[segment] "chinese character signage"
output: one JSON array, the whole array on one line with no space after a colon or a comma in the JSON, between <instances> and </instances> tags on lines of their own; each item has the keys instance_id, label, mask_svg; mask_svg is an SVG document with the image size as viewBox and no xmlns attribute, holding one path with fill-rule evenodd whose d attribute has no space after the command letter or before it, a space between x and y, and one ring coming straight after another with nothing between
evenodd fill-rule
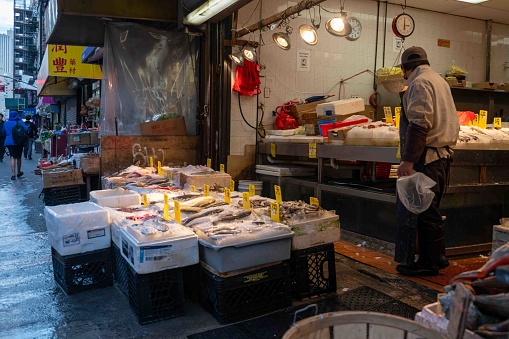
<instances>
[{"instance_id":1,"label":"chinese character signage","mask_svg":"<svg viewBox=\"0 0 509 339\"><path fill-rule=\"evenodd\" d=\"M102 75L101 70L99 65L85 64L81 62L81 55L86 47L82 46L58 45L49 44L47 49L48 59L48 66L49 70L48 75L53 76L58 76L97 79L101 79Z\"/></svg>"}]
</instances>

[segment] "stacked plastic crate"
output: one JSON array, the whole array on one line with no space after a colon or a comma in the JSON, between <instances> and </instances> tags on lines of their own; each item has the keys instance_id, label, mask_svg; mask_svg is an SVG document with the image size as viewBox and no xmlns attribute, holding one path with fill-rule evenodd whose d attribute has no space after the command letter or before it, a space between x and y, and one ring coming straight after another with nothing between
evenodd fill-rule
<instances>
[{"instance_id":1,"label":"stacked plastic crate","mask_svg":"<svg viewBox=\"0 0 509 339\"><path fill-rule=\"evenodd\" d=\"M57 284L67 295L97 288L113 285L112 274L112 264L110 248L111 238L109 213L101 207L91 202L83 203L69 204L49 207L45 207L45 218L49 242L51 247L54 277Z\"/></svg>"}]
</instances>

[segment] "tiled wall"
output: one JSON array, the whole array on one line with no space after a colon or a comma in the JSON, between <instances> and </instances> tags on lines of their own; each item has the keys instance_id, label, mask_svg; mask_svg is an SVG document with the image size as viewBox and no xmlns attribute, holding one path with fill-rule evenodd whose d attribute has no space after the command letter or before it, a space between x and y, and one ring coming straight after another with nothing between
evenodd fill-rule
<instances>
[{"instance_id":1,"label":"tiled wall","mask_svg":"<svg viewBox=\"0 0 509 339\"><path fill-rule=\"evenodd\" d=\"M257 103L264 105L265 115L263 121L264 126L269 129L273 128L274 118L271 113L277 106L295 98L304 99L314 95L335 94L335 101L339 96L339 81L367 69L372 71L383 66L388 67L399 63L400 52L393 49L392 18L402 11L400 6L388 5L387 12L385 3L380 4L380 26L376 67L375 62L377 16L377 2L368 0L359 0L345 2L345 12L361 21L363 28L361 38L353 42L348 40L330 35L325 29L325 21L337 15L321 10L322 21L318 31L319 43L312 47L302 41L298 33L299 26L304 23L310 24L310 14L305 10L295 19L290 19L292 48L286 52L276 46L272 39L272 33L285 30L278 29L261 33L262 45L259 50L260 56L259 63L263 66L261 84L262 93L257 98L241 96L241 106L245 119L252 125L256 125ZM426 50L432 67L443 75L453 63L463 67L469 72L467 81L476 82L485 81L485 36L486 26L484 21L453 16L409 8L405 11L413 17L416 23L415 31L404 43L405 48L415 45L421 46ZM509 25L494 24L493 29L491 81L502 82L509 79L509 74L504 68L504 61L509 61ZM279 12L298 3L278 0L254 0L239 11L238 28L250 25ZM238 104L237 92L232 92L231 146L230 153L234 155L243 155L245 145L254 144L256 139L255 132L243 121ZM344 83L341 100L355 95L367 99L373 92L373 77L366 72ZM297 52L300 48L311 51L311 66L309 72L297 72ZM332 0L321 3L325 9L332 12L339 12L339 1ZM437 39L450 39L450 48L437 47ZM245 36L241 39L260 41L260 36L258 32ZM265 98L263 94L264 88L270 88L270 98ZM384 56L384 16L387 16ZM236 72L232 71L232 84Z\"/></svg>"}]
</instances>

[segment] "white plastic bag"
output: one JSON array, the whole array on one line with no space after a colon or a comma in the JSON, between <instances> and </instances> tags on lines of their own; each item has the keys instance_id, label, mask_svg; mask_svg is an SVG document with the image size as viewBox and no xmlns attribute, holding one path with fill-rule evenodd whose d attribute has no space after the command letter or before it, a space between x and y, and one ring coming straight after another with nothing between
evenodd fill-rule
<instances>
[{"instance_id":1,"label":"white plastic bag","mask_svg":"<svg viewBox=\"0 0 509 339\"><path fill-rule=\"evenodd\" d=\"M409 176L405 176L397 178L397 192L400 200L409 211L415 214L419 214L428 209L435 195L430 189L432 187L436 185L436 182L421 172L416 172Z\"/></svg>"}]
</instances>

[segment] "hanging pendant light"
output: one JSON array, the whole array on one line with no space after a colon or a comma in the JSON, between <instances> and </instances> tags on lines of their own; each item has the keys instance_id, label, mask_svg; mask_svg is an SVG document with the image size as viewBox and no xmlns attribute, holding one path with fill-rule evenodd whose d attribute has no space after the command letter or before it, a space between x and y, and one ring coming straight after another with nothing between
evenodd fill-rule
<instances>
[{"instance_id":1,"label":"hanging pendant light","mask_svg":"<svg viewBox=\"0 0 509 339\"><path fill-rule=\"evenodd\" d=\"M272 35L272 37L277 46L284 50L289 50L291 47L291 42L289 34L284 32L277 32Z\"/></svg>"},{"instance_id":2,"label":"hanging pendant light","mask_svg":"<svg viewBox=\"0 0 509 339\"><path fill-rule=\"evenodd\" d=\"M346 14L347 13L340 12L340 16L330 19L326 22L326 29L330 34L335 36L344 37L350 34L351 34L352 30L351 24L347 21Z\"/></svg>"},{"instance_id":3,"label":"hanging pendant light","mask_svg":"<svg viewBox=\"0 0 509 339\"><path fill-rule=\"evenodd\" d=\"M309 45L316 45L318 41L318 34L315 28L309 25L305 24L304 24L299 27L299 33L302 39Z\"/></svg>"},{"instance_id":4,"label":"hanging pendant light","mask_svg":"<svg viewBox=\"0 0 509 339\"><path fill-rule=\"evenodd\" d=\"M256 51L253 47L248 45L243 48L241 52L244 59L252 62L256 62L257 58Z\"/></svg>"},{"instance_id":5,"label":"hanging pendant light","mask_svg":"<svg viewBox=\"0 0 509 339\"><path fill-rule=\"evenodd\" d=\"M244 58L242 53L240 52L236 52L238 53L233 53L229 55L229 57L236 65L243 66L244 64Z\"/></svg>"}]
</instances>

